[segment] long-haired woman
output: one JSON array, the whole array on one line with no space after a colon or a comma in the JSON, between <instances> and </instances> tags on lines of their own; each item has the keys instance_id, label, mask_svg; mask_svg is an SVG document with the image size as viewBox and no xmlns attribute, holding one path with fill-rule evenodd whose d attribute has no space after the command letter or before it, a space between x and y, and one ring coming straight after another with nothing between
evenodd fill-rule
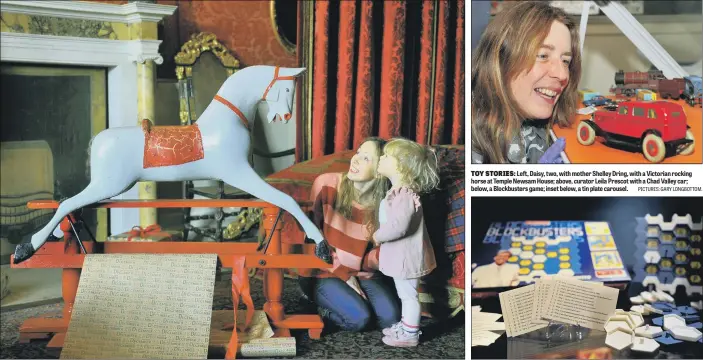
<instances>
[{"instance_id":1,"label":"long-haired woman","mask_svg":"<svg viewBox=\"0 0 703 360\"><path fill-rule=\"evenodd\" d=\"M553 125L567 126L577 109L577 89L581 74L581 58L577 24L562 10L541 1L522 1L502 11L488 25L473 55L471 75L472 117L471 131L472 163L538 163L552 144L549 131Z\"/></svg>"}]
</instances>

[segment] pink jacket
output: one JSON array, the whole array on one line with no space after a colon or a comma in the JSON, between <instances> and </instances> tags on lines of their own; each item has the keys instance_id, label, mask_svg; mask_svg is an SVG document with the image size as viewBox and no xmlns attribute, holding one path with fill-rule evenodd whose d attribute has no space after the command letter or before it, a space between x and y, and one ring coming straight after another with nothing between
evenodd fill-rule
<instances>
[{"instance_id":1,"label":"pink jacket","mask_svg":"<svg viewBox=\"0 0 703 360\"><path fill-rule=\"evenodd\" d=\"M418 195L408 188L402 187L389 190L380 210L386 214L386 220L374 234L374 240L381 244L379 256L379 268L381 272L390 277L409 279L419 278L428 274L436 268L435 256L425 224L420 200Z\"/></svg>"}]
</instances>

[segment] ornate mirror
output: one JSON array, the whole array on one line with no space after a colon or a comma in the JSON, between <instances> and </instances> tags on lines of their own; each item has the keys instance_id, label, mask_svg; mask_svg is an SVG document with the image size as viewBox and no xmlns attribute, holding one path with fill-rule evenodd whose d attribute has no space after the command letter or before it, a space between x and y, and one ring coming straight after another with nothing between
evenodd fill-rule
<instances>
[{"instance_id":1,"label":"ornate mirror","mask_svg":"<svg viewBox=\"0 0 703 360\"><path fill-rule=\"evenodd\" d=\"M203 32L195 35L181 47L181 51L176 55L175 59L180 101L179 110L181 125L187 125L194 123L210 102L225 80L240 68L240 62L230 54L229 50L219 42L214 34Z\"/></svg>"},{"instance_id":2,"label":"ornate mirror","mask_svg":"<svg viewBox=\"0 0 703 360\"><path fill-rule=\"evenodd\" d=\"M193 35L191 39L182 46L175 59L179 93L179 114L181 125L190 125L195 123L214 97L226 79L240 69L240 61L232 56L227 48L219 42L214 34L204 32ZM255 225L261 209L186 208L184 216L184 240L221 241L228 239L235 239ZM184 181L184 197L188 199L193 198L209 198L213 199L234 198L247 195L236 189L225 185L220 181L208 180ZM223 229L227 218L237 217ZM194 235L192 239L188 235Z\"/></svg>"}]
</instances>

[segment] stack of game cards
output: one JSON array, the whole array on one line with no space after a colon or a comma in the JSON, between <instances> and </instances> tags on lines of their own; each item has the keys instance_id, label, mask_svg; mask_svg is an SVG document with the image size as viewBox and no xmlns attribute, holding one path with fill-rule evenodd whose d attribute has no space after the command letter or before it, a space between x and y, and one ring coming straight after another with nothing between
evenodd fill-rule
<instances>
[{"instance_id":1,"label":"stack of game cards","mask_svg":"<svg viewBox=\"0 0 703 360\"><path fill-rule=\"evenodd\" d=\"M498 294L508 337L519 336L546 327L550 321L601 330L610 315L614 314L617 301L618 289L608 287L598 282L581 281L574 278L558 276L537 279L535 284L525 286Z\"/></svg>"},{"instance_id":2,"label":"stack of game cards","mask_svg":"<svg viewBox=\"0 0 703 360\"><path fill-rule=\"evenodd\" d=\"M501 322L496 322L503 316L500 314L481 312L481 306L472 306L471 336L472 336L471 346L488 346L495 342L502 334L505 330L505 323Z\"/></svg>"}]
</instances>

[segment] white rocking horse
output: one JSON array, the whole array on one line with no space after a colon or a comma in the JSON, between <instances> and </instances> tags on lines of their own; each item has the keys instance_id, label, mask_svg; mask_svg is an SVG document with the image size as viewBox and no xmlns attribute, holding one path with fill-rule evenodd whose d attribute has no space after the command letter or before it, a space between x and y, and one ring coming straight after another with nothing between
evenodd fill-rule
<instances>
[{"instance_id":1,"label":"white rocking horse","mask_svg":"<svg viewBox=\"0 0 703 360\"><path fill-rule=\"evenodd\" d=\"M18 244L13 261L19 263L31 257L44 243L63 218L76 209L119 195L130 188L138 181L178 181L212 179L219 179L260 199L276 205L290 213L300 223L308 238L319 244L323 241L323 236L318 228L307 217L293 198L269 185L252 169L247 159L250 145L249 119L254 119L259 104L269 107L266 118L269 123L277 121L287 122L291 119L296 77L304 72L306 68L284 68L269 66L251 66L238 71L226 80L213 100L198 119L196 124L187 126L152 126L149 120L142 120L142 126L111 128L101 132L91 141L90 182L86 188L78 194L62 202L49 223L32 237L30 243Z\"/></svg>"}]
</instances>

